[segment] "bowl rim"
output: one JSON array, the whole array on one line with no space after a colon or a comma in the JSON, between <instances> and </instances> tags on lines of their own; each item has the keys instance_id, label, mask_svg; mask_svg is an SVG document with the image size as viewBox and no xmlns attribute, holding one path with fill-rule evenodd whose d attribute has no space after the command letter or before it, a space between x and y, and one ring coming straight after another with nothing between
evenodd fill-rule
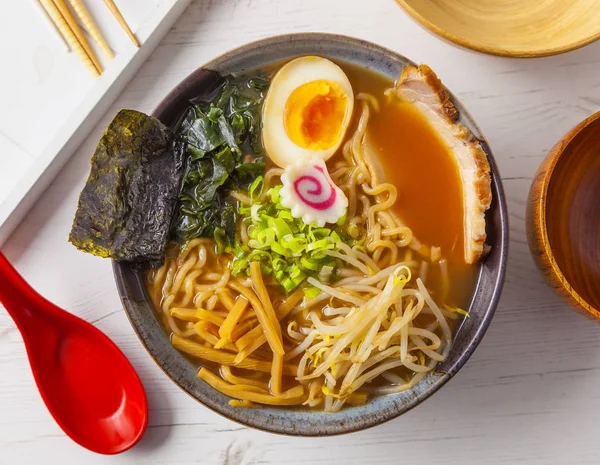
<instances>
[{"instance_id":1,"label":"bowl rim","mask_svg":"<svg viewBox=\"0 0 600 465\"><path fill-rule=\"evenodd\" d=\"M481 53L504 57L521 58L532 58L552 56L564 53L578 49L590 44L600 39L600 31L590 37L560 46L533 51L524 49L520 49L511 50L504 48L483 45L455 35L443 29L420 13L406 0L396 0L399 5L408 13L410 17L421 25L441 38L453 43L458 46L470 49Z\"/></svg>"},{"instance_id":2,"label":"bowl rim","mask_svg":"<svg viewBox=\"0 0 600 465\"><path fill-rule=\"evenodd\" d=\"M494 278L490 280L491 296L482 304L484 316L455 360L447 371L436 370L418 384L424 383L430 377L423 394L415 393L411 399L403 405L395 404L391 412L371 412L367 421L354 423L342 422L338 425L325 425L313 431L306 427L285 429L285 427L272 424L267 421L241 419L224 411L224 405L214 401L204 394L195 394L187 387L175 379L175 375L159 360L142 328L137 325L133 318L126 274L131 272L129 265L113 261L113 271L116 283L127 317L143 347L167 377L197 402L224 417L240 424L267 432L296 436L331 436L358 431L373 427L391 420L407 412L433 395L463 367L483 338L495 313L504 284L508 257L509 233L507 204L500 174L492 152L483 134L465 107L452 93L448 91L453 102L458 104L460 113L474 133L479 135L490 166L492 181L493 200L496 204L499 221L495 229L498 235L497 246L499 256ZM202 71L211 70L213 66L225 63L231 58L242 54L252 47L275 45L281 40L302 41L329 41L331 45L336 45L340 42L350 42L352 46L365 48L382 56L392 57L396 61L416 64L401 54L374 43L353 37L334 33L306 32L271 36L243 44L214 57L190 73L175 86L158 104L151 114L154 116L168 109L172 100L176 99L188 81L192 81L200 76ZM479 288L478 284L473 292L472 299ZM319 413L310 412L313 416ZM207 385L210 390L214 389Z\"/></svg>"},{"instance_id":3,"label":"bowl rim","mask_svg":"<svg viewBox=\"0 0 600 465\"><path fill-rule=\"evenodd\" d=\"M542 272L561 285L562 294L566 297L579 309L600 320L600 309L596 309L573 288L561 269L552 250L548 235L548 224L546 211L548 192L556 166L570 144L582 131L595 122L600 119L600 110L579 123L560 139L550 151L535 177L530 193L531 200L533 204L533 211L528 214L536 227L534 231L529 231L531 238L536 241L535 245L541 254L537 256L543 262ZM534 193L535 185L539 185L539 192ZM555 289L560 290L554 286Z\"/></svg>"}]
</instances>

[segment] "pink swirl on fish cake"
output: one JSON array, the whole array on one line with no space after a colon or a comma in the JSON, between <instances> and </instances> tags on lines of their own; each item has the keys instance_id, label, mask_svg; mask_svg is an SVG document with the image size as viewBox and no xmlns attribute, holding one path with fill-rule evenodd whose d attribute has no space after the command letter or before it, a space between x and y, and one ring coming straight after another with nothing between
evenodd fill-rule
<instances>
[{"instance_id":1,"label":"pink swirl on fish cake","mask_svg":"<svg viewBox=\"0 0 600 465\"><path fill-rule=\"evenodd\" d=\"M313 168L321 173L324 183L326 183L329 188L329 194L327 198L323 200L312 200L304 194L315 197L320 197L323 192L323 183L317 177L310 175L304 175L295 180L293 184L295 192L302 201L309 206L317 210L321 211L329 209L334 205L336 198L336 192L333 186L328 181L323 169L319 166L313 165ZM301 184L307 182L315 186L311 189L306 189L303 194L301 188Z\"/></svg>"},{"instance_id":2,"label":"pink swirl on fish cake","mask_svg":"<svg viewBox=\"0 0 600 465\"><path fill-rule=\"evenodd\" d=\"M307 224L312 224L321 227L328 223L335 223L346 214L348 199L342 190L334 183L329 174L324 160L312 156L312 159L303 159L285 167L281 177L280 201L282 206L290 209L293 218L300 218Z\"/></svg>"}]
</instances>

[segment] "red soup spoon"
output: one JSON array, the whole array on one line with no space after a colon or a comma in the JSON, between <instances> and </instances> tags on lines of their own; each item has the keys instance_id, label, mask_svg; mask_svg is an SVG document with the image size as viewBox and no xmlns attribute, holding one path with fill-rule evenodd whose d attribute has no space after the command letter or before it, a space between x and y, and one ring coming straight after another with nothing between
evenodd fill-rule
<instances>
[{"instance_id":1,"label":"red soup spoon","mask_svg":"<svg viewBox=\"0 0 600 465\"><path fill-rule=\"evenodd\" d=\"M148 411L146 397L141 381L127 358L108 337L92 325L54 305L34 291L0 252L0 301L14 320L23 337L33 374L42 397L51 414L66 434L83 447L101 454L117 454L129 449L139 441L147 426Z\"/></svg>"}]
</instances>

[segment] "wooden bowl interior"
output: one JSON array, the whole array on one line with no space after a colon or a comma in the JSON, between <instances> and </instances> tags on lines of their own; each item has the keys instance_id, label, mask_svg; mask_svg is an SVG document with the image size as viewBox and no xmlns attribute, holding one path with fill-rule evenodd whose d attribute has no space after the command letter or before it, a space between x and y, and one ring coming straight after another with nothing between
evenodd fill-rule
<instances>
[{"instance_id":1,"label":"wooden bowl interior","mask_svg":"<svg viewBox=\"0 0 600 465\"><path fill-rule=\"evenodd\" d=\"M547 234L550 248L558 266L572 288L594 308L600 309L600 119L596 119L593 123L587 126L571 140L558 159L549 180L545 212Z\"/></svg>"},{"instance_id":2,"label":"wooden bowl interior","mask_svg":"<svg viewBox=\"0 0 600 465\"><path fill-rule=\"evenodd\" d=\"M596 0L404 0L397 0L407 11L423 24L439 34L464 46L490 53L521 56L538 56L558 53L582 46L600 37L600 1Z\"/></svg>"}]
</instances>

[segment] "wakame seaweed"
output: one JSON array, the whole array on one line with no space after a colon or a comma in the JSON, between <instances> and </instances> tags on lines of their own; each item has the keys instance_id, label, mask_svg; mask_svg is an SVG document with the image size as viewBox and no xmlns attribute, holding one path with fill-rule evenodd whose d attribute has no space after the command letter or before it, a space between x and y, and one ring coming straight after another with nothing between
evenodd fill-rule
<instances>
[{"instance_id":1,"label":"wakame seaweed","mask_svg":"<svg viewBox=\"0 0 600 465\"><path fill-rule=\"evenodd\" d=\"M270 81L264 76L240 77L230 75L225 77L217 96L210 101L196 101L186 111L175 131L179 139L186 144L187 161L174 229L177 240L184 241L198 237L213 237L220 251L233 244L237 217L235 201L228 196L231 190L248 187L265 169L265 156L260 137L260 114L265 92Z\"/></svg>"},{"instance_id":2,"label":"wakame seaweed","mask_svg":"<svg viewBox=\"0 0 600 465\"><path fill-rule=\"evenodd\" d=\"M168 129L156 119L134 110L121 110L112 121L99 142L91 161L91 171L80 198L69 240L79 249L100 256L122 261L141 262L157 266L163 263L184 170L185 147L182 142L172 140Z\"/></svg>"}]
</instances>

